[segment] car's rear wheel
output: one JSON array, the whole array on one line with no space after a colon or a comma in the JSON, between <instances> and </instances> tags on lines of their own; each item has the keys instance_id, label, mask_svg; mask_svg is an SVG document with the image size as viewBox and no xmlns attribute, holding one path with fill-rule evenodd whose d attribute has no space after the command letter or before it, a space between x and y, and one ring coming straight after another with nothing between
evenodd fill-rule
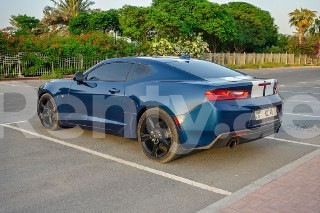
<instances>
[{"instance_id":1,"label":"car's rear wheel","mask_svg":"<svg viewBox=\"0 0 320 213\"><path fill-rule=\"evenodd\" d=\"M144 113L141 117L138 124L138 139L145 155L152 159L162 163L168 162L178 157L179 142L179 138L175 123L174 122L170 115L163 110L159 108L151 108Z\"/></svg>"},{"instance_id":2,"label":"car's rear wheel","mask_svg":"<svg viewBox=\"0 0 320 213\"><path fill-rule=\"evenodd\" d=\"M38 115L42 124L46 129L53 130L59 129L59 121L57 108L55 103L54 100L50 94L46 94L42 95L39 101L38 110Z\"/></svg>"}]
</instances>

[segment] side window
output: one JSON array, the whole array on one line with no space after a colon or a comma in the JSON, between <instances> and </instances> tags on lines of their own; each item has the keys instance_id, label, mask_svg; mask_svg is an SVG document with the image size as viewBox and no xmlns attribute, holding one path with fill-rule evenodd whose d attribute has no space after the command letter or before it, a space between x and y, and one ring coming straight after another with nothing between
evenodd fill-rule
<instances>
[{"instance_id":1,"label":"side window","mask_svg":"<svg viewBox=\"0 0 320 213\"><path fill-rule=\"evenodd\" d=\"M149 70L151 69L146 66L138 64L133 64L131 69L128 75L127 80L132 80L148 74L152 71Z\"/></svg>"},{"instance_id":2,"label":"side window","mask_svg":"<svg viewBox=\"0 0 320 213\"><path fill-rule=\"evenodd\" d=\"M109 64L105 64L97 68L89 73L87 77L87 80L92 80L111 81L125 81L131 66L131 64L127 63L113 63Z\"/></svg>"}]
</instances>

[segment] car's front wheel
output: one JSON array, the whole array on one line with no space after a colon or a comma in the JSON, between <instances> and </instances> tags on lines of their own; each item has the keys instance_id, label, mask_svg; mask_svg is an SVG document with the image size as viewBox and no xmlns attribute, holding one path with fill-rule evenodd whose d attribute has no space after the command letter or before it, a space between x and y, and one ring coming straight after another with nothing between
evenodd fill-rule
<instances>
[{"instance_id":1,"label":"car's front wheel","mask_svg":"<svg viewBox=\"0 0 320 213\"><path fill-rule=\"evenodd\" d=\"M53 130L59 129L59 121L57 109L55 102L51 95L47 93L47 94L42 95L40 98L38 108L38 115L40 120L42 124L46 129Z\"/></svg>"},{"instance_id":2,"label":"car's front wheel","mask_svg":"<svg viewBox=\"0 0 320 213\"><path fill-rule=\"evenodd\" d=\"M180 145L179 138L176 126L173 120L170 115L163 110L159 108L151 108L144 113L141 117L138 124L138 139L145 155L152 159L162 163L168 162L178 157L179 143Z\"/></svg>"}]
</instances>

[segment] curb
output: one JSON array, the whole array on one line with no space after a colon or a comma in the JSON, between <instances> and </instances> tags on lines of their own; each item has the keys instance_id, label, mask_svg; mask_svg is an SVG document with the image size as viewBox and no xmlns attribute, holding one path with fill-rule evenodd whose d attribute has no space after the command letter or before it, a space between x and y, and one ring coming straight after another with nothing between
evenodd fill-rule
<instances>
[{"instance_id":1,"label":"curb","mask_svg":"<svg viewBox=\"0 0 320 213\"><path fill-rule=\"evenodd\" d=\"M291 163L286 165L279 169L259 179L237 191L212 204L197 212L201 213L205 213L220 212L225 208L227 207L251 193L264 186L269 183L285 174L301 165L311 160L316 157L320 156L320 149L318 149L302 157Z\"/></svg>"}]
</instances>

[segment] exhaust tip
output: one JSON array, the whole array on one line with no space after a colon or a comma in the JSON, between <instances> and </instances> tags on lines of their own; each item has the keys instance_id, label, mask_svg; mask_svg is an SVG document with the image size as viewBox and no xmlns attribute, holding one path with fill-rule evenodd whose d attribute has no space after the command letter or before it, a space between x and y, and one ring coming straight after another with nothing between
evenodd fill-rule
<instances>
[{"instance_id":1,"label":"exhaust tip","mask_svg":"<svg viewBox=\"0 0 320 213\"><path fill-rule=\"evenodd\" d=\"M239 139L235 138L233 138L227 143L227 147L231 148L232 149L236 147L238 144L239 146Z\"/></svg>"}]
</instances>

